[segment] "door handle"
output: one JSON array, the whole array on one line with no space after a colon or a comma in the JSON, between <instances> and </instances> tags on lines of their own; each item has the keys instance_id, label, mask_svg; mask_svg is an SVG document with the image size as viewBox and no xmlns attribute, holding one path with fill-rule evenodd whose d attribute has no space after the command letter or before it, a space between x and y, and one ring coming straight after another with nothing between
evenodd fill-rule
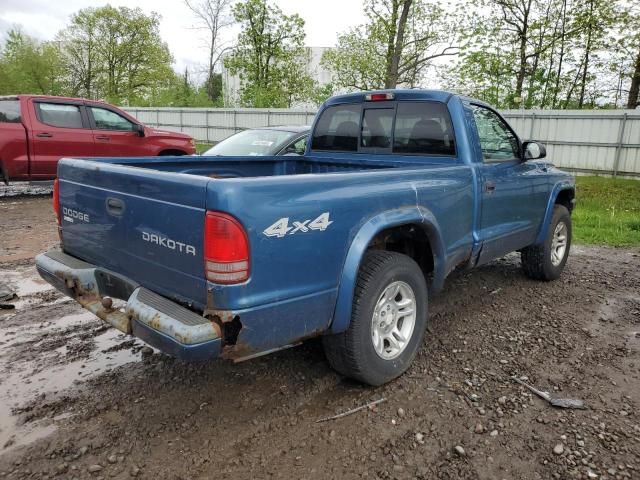
<instances>
[{"instance_id":1,"label":"door handle","mask_svg":"<svg viewBox=\"0 0 640 480\"><path fill-rule=\"evenodd\" d=\"M495 192L496 186L495 182L491 181L486 181L485 184L485 191L489 193Z\"/></svg>"},{"instance_id":2,"label":"door handle","mask_svg":"<svg viewBox=\"0 0 640 480\"><path fill-rule=\"evenodd\" d=\"M110 137L108 136L95 136L96 140L100 140L109 141L110 139Z\"/></svg>"},{"instance_id":3,"label":"door handle","mask_svg":"<svg viewBox=\"0 0 640 480\"><path fill-rule=\"evenodd\" d=\"M108 212L113 215L118 216L122 215L125 209L125 205L124 201L113 197L108 197L106 201L106 207Z\"/></svg>"},{"instance_id":4,"label":"door handle","mask_svg":"<svg viewBox=\"0 0 640 480\"><path fill-rule=\"evenodd\" d=\"M50 138L54 136L52 134L47 132L42 132L44 133L40 133L36 134L37 137L44 138Z\"/></svg>"}]
</instances>

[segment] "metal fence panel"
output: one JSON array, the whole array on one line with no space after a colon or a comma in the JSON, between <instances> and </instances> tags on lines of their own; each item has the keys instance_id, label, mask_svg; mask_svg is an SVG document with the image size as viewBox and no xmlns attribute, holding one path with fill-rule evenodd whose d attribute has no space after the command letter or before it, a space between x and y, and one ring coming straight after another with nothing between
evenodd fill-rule
<instances>
[{"instance_id":1,"label":"metal fence panel","mask_svg":"<svg viewBox=\"0 0 640 480\"><path fill-rule=\"evenodd\" d=\"M502 112L522 139L534 139L546 144L548 156L558 167L578 172L608 174L640 177L640 111L624 110L507 110ZM186 133L194 137L198 142L215 143L241 130L265 126L290 125L311 125L316 111L285 109L245 109L166 108L126 108L128 112L149 126Z\"/></svg>"}]
</instances>

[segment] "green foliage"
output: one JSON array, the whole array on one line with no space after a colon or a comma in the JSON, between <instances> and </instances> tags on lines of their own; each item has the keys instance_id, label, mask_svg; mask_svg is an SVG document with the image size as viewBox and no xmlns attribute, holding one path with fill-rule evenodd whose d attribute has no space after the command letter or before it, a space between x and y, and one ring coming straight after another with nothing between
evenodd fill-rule
<instances>
[{"instance_id":1,"label":"green foliage","mask_svg":"<svg viewBox=\"0 0 640 480\"><path fill-rule=\"evenodd\" d=\"M68 73L67 82L73 94L86 96L92 98L103 98L118 104L132 104L142 102L150 90L166 81L175 75L171 67L172 58L167 46L161 39L159 33L159 16L154 13L146 15L138 8L117 7L106 6L98 8L88 8L81 10L71 18L71 25L57 35L64 54L65 69Z\"/></svg>"},{"instance_id":2,"label":"green foliage","mask_svg":"<svg viewBox=\"0 0 640 480\"><path fill-rule=\"evenodd\" d=\"M79 96L104 99L112 103L145 106L189 106L198 107L221 105L222 80L220 74L214 74L211 78L211 89L217 95L215 103L207 98L207 85L200 87L193 84L186 73L184 77L176 74L171 67L172 59L167 46L160 38L158 29L159 18L156 14L146 15L139 9L107 7L85 9L72 16L70 25L59 33L55 42L39 42L17 30L9 32L7 39L0 49L0 94L30 93L52 95Z\"/></svg>"},{"instance_id":3,"label":"green foliage","mask_svg":"<svg viewBox=\"0 0 640 480\"><path fill-rule=\"evenodd\" d=\"M574 238L577 243L598 244L621 246L640 245L640 181L632 179L617 179L601 177L577 177L576 207L573 214L573 229Z\"/></svg>"},{"instance_id":4,"label":"green foliage","mask_svg":"<svg viewBox=\"0 0 640 480\"><path fill-rule=\"evenodd\" d=\"M176 107L222 107L222 98L218 97L217 102L211 102L206 89L206 85L198 86L195 85L189 80L188 71L182 76L176 74L162 82L149 89L149 94L136 102L136 106L163 107L163 106Z\"/></svg>"},{"instance_id":5,"label":"green foliage","mask_svg":"<svg viewBox=\"0 0 640 480\"><path fill-rule=\"evenodd\" d=\"M469 5L469 15L465 29L467 33L460 61L444 74L444 82L447 88L486 100L501 108L593 108L619 104L623 87L617 80L619 63L612 60L617 56L616 37L626 43L629 36L621 26L619 7L622 3L605 0L485 0L475 8Z\"/></svg>"},{"instance_id":6,"label":"green foliage","mask_svg":"<svg viewBox=\"0 0 640 480\"><path fill-rule=\"evenodd\" d=\"M225 66L232 75L239 75L241 84L239 95L241 105L249 107L289 107L295 103L307 101L310 97L314 87L314 83L306 69L309 54L304 45L304 21L299 15L284 15L280 9L266 0L246 0L235 5L233 9L235 20L242 25L242 30L238 37L237 46L224 61Z\"/></svg>"},{"instance_id":7,"label":"green foliage","mask_svg":"<svg viewBox=\"0 0 640 480\"><path fill-rule=\"evenodd\" d=\"M368 23L356 27L340 35L335 49L327 51L323 56L323 65L333 71L336 85L340 88L351 90L365 90L385 88L394 88L398 85L413 87L419 85L424 79L425 72L436 58L457 54L457 33L452 20L454 15L445 12L438 3L424 0L371 0L364 3Z\"/></svg>"},{"instance_id":8,"label":"green foliage","mask_svg":"<svg viewBox=\"0 0 640 480\"><path fill-rule=\"evenodd\" d=\"M59 95L64 92L64 87L61 81L61 76L63 70L60 53L56 44L48 42L42 43L35 40L14 29L9 32L6 42L0 51L0 94L11 94L26 93Z\"/></svg>"},{"instance_id":9,"label":"green foliage","mask_svg":"<svg viewBox=\"0 0 640 480\"><path fill-rule=\"evenodd\" d=\"M336 48L325 51L322 60L323 66L331 70L339 87L352 90L371 90L384 88L385 82L385 48L384 41L370 25L361 25L344 34L339 35Z\"/></svg>"}]
</instances>

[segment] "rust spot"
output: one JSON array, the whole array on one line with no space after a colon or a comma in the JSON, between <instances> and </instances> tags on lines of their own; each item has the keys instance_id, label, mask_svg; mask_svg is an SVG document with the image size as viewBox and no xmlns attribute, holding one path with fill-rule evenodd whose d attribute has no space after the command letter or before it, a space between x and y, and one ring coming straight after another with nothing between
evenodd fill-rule
<instances>
[{"instance_id":1,"label":"rust spot","mask_svg":"<svg viewBox=\"0 0 640 480\"><path fill-rule=\"evenodd\" d=\"M247 357L255 353L255 351L245 344L239 343L233 345L229 345L223 346L222 350L221 357L226 360L236 360L245 357Z\"/></svg>"}]
</instances>

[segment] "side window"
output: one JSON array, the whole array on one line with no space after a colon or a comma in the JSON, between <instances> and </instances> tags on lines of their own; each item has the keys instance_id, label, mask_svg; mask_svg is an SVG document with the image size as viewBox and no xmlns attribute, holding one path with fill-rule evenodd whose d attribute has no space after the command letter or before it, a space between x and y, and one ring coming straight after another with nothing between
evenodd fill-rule
<instances>
[{"instance_id":1,"label":"side window","mask_svg":"<svg viewBox=\"0 0 640 480\"><path fill-rule=\"evenodd\" d=\"M288 146L284 152L284 154L292 154L303 155L306 148L307 138L309 138L305 136L294 143Z\"/></svg>"},{"instance_id":2,"label":"side window","mask_svg":"<svg viewBox=\"0 0 640 480\"><path fill-rule=\"evenodd\" d=\"M393 153L455 156L455 141L450 116L445 104L434 102L399 102L397 108L393 148Z\"/></svg>"},{"instance_id":3,"label":"side window","mask_svg":"<svg viewBox=\"0 0 640 480\"><path fill-rule=\"evenodd\" d=\"M96 128L101 130L124 131L132 131L134 124L122 116L112 111L103 108L95 107L89 107L93 116Z\"/></svg>"},{"instance_id":4,"label":"side window","mask_svg":"<svg viewBox=\"0 0 640 480\"><path fill-rule=\"evenodd\" d=\"M484 107L476 105L471 105L479 137L484 160L489 161L506 161L515 159L519 157L519 146L517 138L502 119L494 112Z\"/></svg>"},{"instance_id":5,"label":"side window","mask_svg":"<svg viewBox=\"0 0 640 480\"><path fill-rule=\"evenodd\" d=\"M61 128L74 128L78 129L83 128L82 118L81 116L80 107L76 105L38 102L36 104L39 115L38 116L41 122L48 125Z\"/></svg>"},{"instance_id":6,"label":"side window","mask_svg":"<svg viewBox=\"0 0 640 480\"><path fill-rule=\"evenodd\" d=\"M21 123L21 112L19 100L0 100L0 123Z\"/></svg>"},{"instance_id":7,"label":"side window","mask_svg":"<svg viewBox=\"0 0 640 480\"><path fill-rule=\"evenodd\" d=\"M337 105L328 108L323 112L316 125L313 136L312 143L312 149L317 150L342 151L357 151L360 123L361 105Z\"/></svg>"}]
</instances>

